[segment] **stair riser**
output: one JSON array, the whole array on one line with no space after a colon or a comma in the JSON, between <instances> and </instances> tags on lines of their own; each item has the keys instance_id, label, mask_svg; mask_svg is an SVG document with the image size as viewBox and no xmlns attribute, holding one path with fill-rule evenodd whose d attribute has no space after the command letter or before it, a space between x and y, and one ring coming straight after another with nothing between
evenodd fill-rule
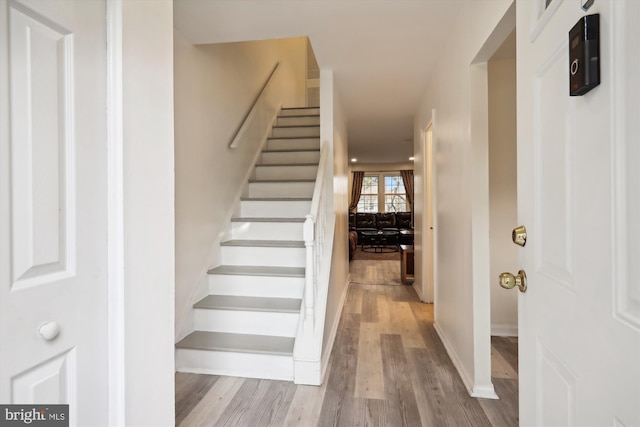
<instances>
[{"instance_id":1,"label":"stair riser","mask_svg":"<svg viewBox=\"0 0 640 427\"><path fill-rule=\"evenodd\" d=\"M176 370L181 372L253 378L289 381L293 381L293 357L285 356L202 350L186 349L177 349L175 358Z\"/></svg>"},{"instance_id":2,"label":"stair riser","mask_svg":"<svg viewBox=\"0 0 640 427\"><path fill-rule=\"evenodd\" d=\"M320 115L320 107L314 108L300 108L284 109L280 111L279 117L293 116L304 115Z\"/></svg>"},{"instance_id":3,"label":"stair riser","mask_svg":"<svg viewBox=\"0 0 640 427\"><path fill-rule=\"evenodd\" d=\"M256 276L250 275L233 275L209 274L208 280L209 286L209 294L214 295L227 295L257 297L288 298L302 299L305 279L301 277Z\"/></svg>"},{"instance_id":4,"label":"stair riser","mask_svg":"<svg viewBox=\"0 0 640 427\"><path fill-rule=\"evenodd\" d=\"M316 125L320 125L320 116L301 116L299 117L278 117L276 125L279 126L299 126Z\"/></svg>"},{"instance_id":5,"label":"stair riser","mask_svg":"<svg viewBox=\"0 0 640 427\"><path fill-rule=\"evenodd\" d=\"M240 211L242 217L254 217L277 218L304 218L310 211L311 201L241 201Z\"/></svg>"},{"instance_id":6,"label":"stair riser","mask_svg":"<svg viewBox=\"0 0 640 427\"><path fill-rule=\"evenodd\" d=\"M195 330L202 331L233 333L260 335L268 335L290 337L295 337L296 333L299 314L295 313L266 312L235 310L202 309L194 308L194 324Z\"/></svg>"},{"instance_id":7,"label":"stair riser","mask_svg":"<svg viewBox=\"0 0 640 427\"><path fill-rule=\"evenodd\" d=\"M262 247L221 246L221 265L245 265L249 264L265 266L300 267L305 267L305 248L284 248Z\"/></svg>"},{"instance_id":8,"label":"stair riser","mask_svg":"<svg viewBox=\"0 0 640 427\"><path fill-rule=\"evenodd\" d=\"M249 183L248 198L311 198L312 196L315 183L313 182L285 182L281 183L273 182L254 182Z\"/></svg>"},{"instance_id":9,"label":"stair riser","mask_svg":"<svg viewBox=\"0 0 640 427\"><path fill-rule=\"evenodd\" d=\"M276 138L272 139L269 139L266 145L266 150L320 150L320 142L319 138L301 138L281 139Z\"/></svg>"},{"instance_id":10,"label":"stair riser","mask_svg":"<svg viewBox=\"0 0 640 427\"><path fill-rule=\"evenodd\" d=\"M318 163L320 159L320 151L292 151L290 152L262 152L261 157L260 164L284 164L307 163Z\"/></svg>"},{"instance_id":11,"label":"stair riser","mask_svg":"<svg viewBox=\"0 0 640 427\"><path fill-rule=\"evenodd\" d=\"M303 223L298 222L290 223L254 222L232 222L229 230L227 234L230 238L224 240L303 240Z\"/></svg>"},{"instance_id":12,"label":"stair riser","mask_svg":"<svg viewBox=\"0 0 640 427\"><path fill-rule=\"evenodd\" d=\"M320 137L320 126L311 126L309 127L286 127L282 128L274 127L272 130L271 136L274 138L289 137Z\"/></svg>"},{"instance_id":13,"label":"stair riser","mask_svg":"<svg viewBox=\"0 0 640 427\"><path fill-rule=\"evenodd\" d=\"M318 166L308 165L310 166L256 166L255 171L255 179L260 180L283 179L315 179L317 175Z\"/></svg>"}]
</instances>

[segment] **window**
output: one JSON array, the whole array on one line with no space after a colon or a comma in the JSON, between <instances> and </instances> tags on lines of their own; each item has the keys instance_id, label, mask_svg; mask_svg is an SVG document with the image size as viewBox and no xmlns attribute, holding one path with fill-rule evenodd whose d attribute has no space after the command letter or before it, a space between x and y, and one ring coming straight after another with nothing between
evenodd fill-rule
<instances>
[{"instance_id":1,"label":"window","mask_svg":"<svg viewBox=\"0 0 640 427\"><path fill-rule=\"evenodd\" d=\"M404 212L408 211L406 197L406 192L402 177L398 175L399 176L385 176L385 189L384 200L385 212Z\"/></svg>"},{"instance_id":2,"label":"window","mask_svg":"<svg viewBox=\"0 0 640 427\"><path fill-rule=\"evenodd\" d=\"M401 175L390 173L389 175L381 174L369 174L364 177L361 195L357 208L357 212L373 213L382 212L406 212L410 210L406 199L406 192Z\"/></svg>"},{"instance_id":3,"label":"window","mask_svg":"<svg viewBox=\"0 0 640 427\"><path fill-rule=\"evenodd\" d=\"M364 212L373 213L378 212L378 190L379 176L364 176L363 183L361 195L357 208L357 212Z\"/></svg>"}]
</instances>

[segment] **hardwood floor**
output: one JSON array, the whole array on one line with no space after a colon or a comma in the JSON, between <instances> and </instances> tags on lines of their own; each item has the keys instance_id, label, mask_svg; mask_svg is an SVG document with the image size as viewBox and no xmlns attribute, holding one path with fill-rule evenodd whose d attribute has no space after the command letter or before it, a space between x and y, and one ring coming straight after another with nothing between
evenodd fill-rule
<instances>
[{"instance_id":1,"label":"hardwood floor","mask_svg":"<svg viewBox=\"0 0 640 427\"><path fill-rule=\"evenodd\" d=\"M402 285L400 278L400 260L393 261L389 260L357 260L350 263L350 279L352 283L363 284L374 284L397 285Z\"/></svg>"},{"instance_id":2,"label":"hardwood floor","mask_svg":"<svg viewBox=\"0 0 640 427\"><path fill-rule=\"evenodd\" d=\"M287 382L177 373L176 378L176 425L189 426L471 426L518 426L517 338L492 337L492 378L500 400L475 399L470 397L433 327L433 305L421 303L412 287L352 283L349 289L324 384L319 387L297 385Z\"/></svg>"}]
</instances>

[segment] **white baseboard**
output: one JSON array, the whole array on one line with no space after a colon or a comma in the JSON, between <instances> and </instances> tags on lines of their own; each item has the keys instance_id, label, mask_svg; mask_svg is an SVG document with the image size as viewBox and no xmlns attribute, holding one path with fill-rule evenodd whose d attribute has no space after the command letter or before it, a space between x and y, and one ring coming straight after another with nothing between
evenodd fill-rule
<instances>
[{"instance_id":1,"label":"white baseboard","mask_svg":"<svg viewBox=\"0 0 640 427\"><path fill-rule=\"evenodd\" d=\"M458 356L443 330L439 326L438 324L434 322L434 327L448 354L451 360L458 372L470 396L476 398L499 399L498 395L496 394L492 383L485 385L475 385L469 373L464 368Z\"/></svg>"},{"instance_id":2,"label":"white baseboard","mask_svg":"<svg viewBox=\"0 0 640 427\"><path fill-rule=\"evenodd\" d=\"M318 386L322 384L322 370L320 361L314 361L294 360L294 383L300 385L309 385Z\"/></svg>"},{"instance_id":3,"label":"white baseboard","mask_svg":"<svg viewBox=\"0 0 640 427\"><path fill-rule=\"evenodd\" d=\"M420 285L419 287L417 283L414 279L414 281L411 285L414 289L420 300L420 301L425 302L425 300L422 293L422 289Z\"/></svg>"},{"instance_id":4,"label":"white baseboard","mask_svg":"<svg viewBox=\"0 0 640 427\"><path fill-rule=\"evenodd\" d=\"M471 397L488 399L497 400L500 398L496 393L492 383L488 386L474 386L469 392Z\"/></svg>"},{"instance_id":5,"label":"white baseboard","mask_svg":"<svg viewBox=\"0 0 640 427\"><path fill-rule=\"evenodd\" d=\"M518 324L491 324L491 336L510 337L518 337Z\"/></svg>"}]
</instances>

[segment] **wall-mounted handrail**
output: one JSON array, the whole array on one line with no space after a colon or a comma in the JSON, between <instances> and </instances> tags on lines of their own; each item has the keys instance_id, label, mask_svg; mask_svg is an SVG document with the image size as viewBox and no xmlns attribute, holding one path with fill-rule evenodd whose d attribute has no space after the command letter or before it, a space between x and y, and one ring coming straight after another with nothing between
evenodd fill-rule
<instances>
[{"instance_id":1,"label":"wall-mounted handrail","mask_svg":"<svg viewBox=\"0 0 640 427\"><path fill-rule=\"evenodd\" d=\"M255 115L258 108L258 105L264 96L269 85L278 69L280 63L278 61L273 68L258 94L252 104L250 108L245 115L240 125L235 133L233 138L229 146L231 148L236 148L236 147L244 134L249 127L253 117Z\"/></svg>"}]
</instances>

